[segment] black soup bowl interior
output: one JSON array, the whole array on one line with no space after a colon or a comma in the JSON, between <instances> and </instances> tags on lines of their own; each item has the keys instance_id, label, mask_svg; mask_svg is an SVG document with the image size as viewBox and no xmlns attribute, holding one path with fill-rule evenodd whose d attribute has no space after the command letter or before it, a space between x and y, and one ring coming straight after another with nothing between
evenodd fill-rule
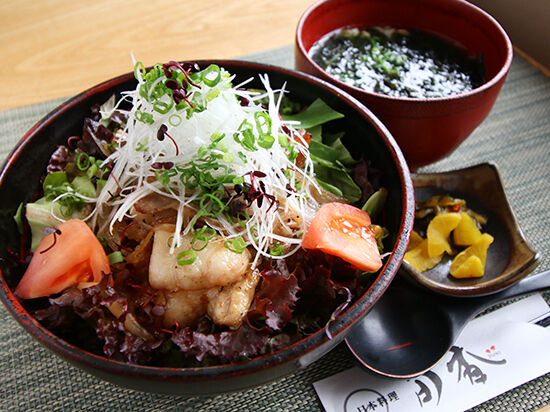
<instances>
[{"instance_id":1,"label":"black soup bowl interior","mask_svg":"<svg viewBox=\"0 0 550 412\"><path fill-rule=\"evenodd\" d=\"M247 87L258 88L263 87L256 75L267 73L273 88L281 87L285 82L291 98L309 104L319 97L346 117L333 122L334 127L345 132L345 143L355 157L364 156L383 172L382 184L389 192L385 215L385 224L391 234L385 249L392 252L384 261L384 265L365 292L329 326L331 339L323 328L304 339L273 353L238 363L225 365L185 368L156 367L125 364L84 350L53 334L33 318L32 302L18 300L13 292L25 269L8 251L19 250L21 238L13 218L20 203L31 201L40 186L40 181L52 152L70 136L80 135L84 118L89 115L91 105L104 103L112 94L135 88L133 72L102 83L64 103L36 124L22 139L7 160L0 176L0 196L2 200L0 222L0 297L11 314L26 331L55 354L94 375L119 385L145 391L178 394L211 394L243 389L270 381L310 364L328 352L342 341L352 325L362 319L384 292L394 277L405 253L413 221L414 207L414 195L409 171L400 150L387 130L368 109L347 94L332 86L311 76L276 67L239 61L199 61L200 68L215 63L237 76L233 84L254 77Z\"/></svg>"}]
</instances>

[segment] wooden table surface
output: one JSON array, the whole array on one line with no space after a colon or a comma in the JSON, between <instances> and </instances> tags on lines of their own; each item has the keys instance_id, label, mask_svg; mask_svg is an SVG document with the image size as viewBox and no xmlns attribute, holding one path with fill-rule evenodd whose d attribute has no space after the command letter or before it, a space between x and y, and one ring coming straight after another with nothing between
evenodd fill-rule
<instances>
[{"instance_id":1,"label":"wooden table surface","mask_svg":"<svg viewBox=\"0 0 550 412\"><path fill-rule=\"evenodd\" d=\"M0 110L12 108L75 94L109 78L132 70L131 53L146 65L172 60L192 60L206 58L232 58L294 43L295 27L300 16L314 0L181 0L176 1L154 0L96 0L92 1L74 0L1 0L0 8Z\"/></svg>"}]
</instances>

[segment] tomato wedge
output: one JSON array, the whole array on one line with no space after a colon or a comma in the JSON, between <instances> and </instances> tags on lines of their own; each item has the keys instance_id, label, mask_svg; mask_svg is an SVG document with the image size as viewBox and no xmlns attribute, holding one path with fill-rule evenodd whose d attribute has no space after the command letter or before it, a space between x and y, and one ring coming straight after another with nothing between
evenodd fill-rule
<instances>
[{"instance_id":1,"label":"tomato wedge","mask_svg":"<svg viewBox=\"0 0 550 412\"><path fill-rule=\"evenodd\" d=\"M15 293L22 299L29 299L47 296L60 292L71 286L76 286L81 283L90 282L98 283L104 274L110 273L109 261L99 241L86 223L78 219L72 219L57 225L57 233L50 234L43 237L36 250L26 271L16 289Z\"/></svg>"},{"instance_id":2,"label":"tomato wedge","mask_svg":"<svg viewBox=\"0 0 550 412\"><path fill-rule=\"evenodd\" d=\"M348 204L334 202L325 204L321 207L313 219L309 228L303 238L302 247L307 250L320 250L327 254L339 257L359 269L370 272L380 269L382 262L378 248L374 230L371 226L370 216L362 210Z\"/></svg>"}]
</instances>

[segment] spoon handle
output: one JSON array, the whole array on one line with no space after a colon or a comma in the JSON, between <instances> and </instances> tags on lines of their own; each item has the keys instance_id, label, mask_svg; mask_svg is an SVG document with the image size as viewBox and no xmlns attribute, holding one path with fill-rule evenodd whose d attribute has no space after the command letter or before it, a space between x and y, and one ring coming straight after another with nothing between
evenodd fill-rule
<instances>
[{"instance_id":1,"label":"spoon handle","mask_svg":"<svg viewBox=\"0 0 550 412\"><path fill-rule=\"evenodd\" d=\"M487 307L497 302L505 300L514 297L533 292L539 291L550 288L550 271L546 271L535 275L528 276L517 283L506 289L489 297L486 301Z\"/></svg>"}]
</instances>

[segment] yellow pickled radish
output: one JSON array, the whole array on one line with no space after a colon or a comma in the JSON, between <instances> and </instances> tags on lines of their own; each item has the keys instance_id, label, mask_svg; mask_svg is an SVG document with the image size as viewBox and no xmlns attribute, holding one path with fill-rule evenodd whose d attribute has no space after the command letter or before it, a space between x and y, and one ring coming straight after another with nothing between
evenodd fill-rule
<instances>
[{"instance_id":1,"label":"yellow pickled radish","mask_svg":"<svg viewBox=\"0 0 550 412\"><path fill-rule=\"evenodd\" d=\"M452 254L452 249L450 243L450 234L458 225L461 219L461 213L444 213L434 217L429 224L427 229L428 251L428 255L431 257L436 257L441 255L446 252L447 253Z\"/></svg>"},{"instance_id":2,"label":"yellow pickled radish","mask_svg":"<svg viewBox=\"0 0 550 412\"><path fill-rule=\"evenodd\" d=\"M409 243L407 250L411 250L415 248L424 240L420 235L419 233L414 230L412 230L410 238Z\"/></svg>"},{"instance_id":3,"label":"yellow pickled radish","mask_svg":"<svg viewBox=\"0 0 550 412\"><path fill-rule=\"evenodd\" d=\"M484 275L488 248L494 239L491 235L485 233L481 235L479 240L458 254L454 259L450 267L450 274L455 277L459 278L470 277L480 277ZM470 258L475 256L479 261L479 266L475 260Z\"/></svg>"},{"instance_id":4,"label":"yellow pickled radish","mask_svg":"<svg viewBox=\"0 0 550 412\"><path fill-rule=\"evenodd\" d=\"M450 271L451 275L456 278L466 278L479 277L483 276L484 272L484 266L482 263L480 258L474 255L472 255L468 257L467 256L466 260L456 267L452 268Z\"/></svg>"},{"instance_id":5,"label":"yellow pickled radish","mask_svg":"<svg viewBox=\"0 0 550 412\"><path fill-rule=\"evenodd\" d=\"M453 240L456 245L465 246L469 246L479 241L482 235L481 231L478 228L473 218L468 214L462 211L460 221L457 226L453 232Z\"/></svg>"},{"instance_id":6,"label":"yellow pickled radish","mask_svg":"<svg viewBox=\"0 0 550 412\"><path fill-rule=\"evenodd\" d=\"M423 239L419 245L412 249L406 252L404 259L411 264L414 268L420 272L424 272L424 271L432 268L440 262L442 258L443 254L435 257L430 257L428 253L428 243L427 239Z\"/></svg>"}]
</instances>

